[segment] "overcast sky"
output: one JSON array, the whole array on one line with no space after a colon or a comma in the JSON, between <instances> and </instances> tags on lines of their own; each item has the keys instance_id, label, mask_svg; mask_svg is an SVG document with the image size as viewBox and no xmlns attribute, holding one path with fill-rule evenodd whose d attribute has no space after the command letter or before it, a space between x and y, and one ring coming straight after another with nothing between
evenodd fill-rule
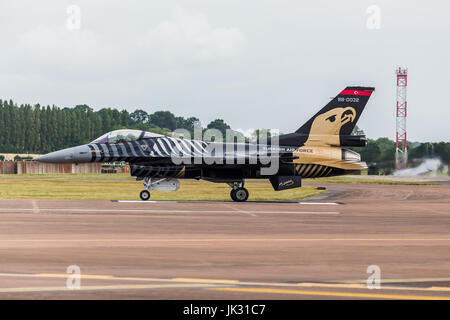
<instances>
[{"instance_id":1,"label":"overcast sky","mask_svg":"<svg viewBox=\"0 0 450 320\"><path fill-rule=\"evenodd\" d=\"M199 117L204 125L215 118L223 118L234 128L276 128L285 133L294 131L347 85L375 86L376 90L358 124L370 138L385 136L395 139L395 67L400 66L409 68L408 95L408 141L450 141L449 79L450 75L450 1L423 1L307 1L262 0L118 1L47 1L1 0L0 5L0 98L25 103L64 106L87 104L97 110L103 107L127 108L130 112L140 107L150 113L159 110L169 110L178 115ZM76 11L67 8L74 4L81 9L78 29ZM379 21L376 12L370 5L376 5L380 10Z\"/></svg>"}]
</instances>

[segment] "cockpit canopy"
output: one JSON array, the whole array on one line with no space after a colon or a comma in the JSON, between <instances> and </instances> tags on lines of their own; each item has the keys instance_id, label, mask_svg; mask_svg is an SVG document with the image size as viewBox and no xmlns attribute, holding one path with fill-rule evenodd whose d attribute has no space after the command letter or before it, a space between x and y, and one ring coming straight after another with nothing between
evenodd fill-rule
<instances>
[{"instance_id":1,"label":"cockpit canopy","mask_svg":"<svg viewBox=\"0 0 450 320\"><path fill-rule=\"evenodd\" d=\"M129 142L144 138L158 137L163 136L160 134L138 130L124 129L119 130L115 130L107 133L103 135L91 142L92 143L114 143Z\"/></svg>"}]
</instances>

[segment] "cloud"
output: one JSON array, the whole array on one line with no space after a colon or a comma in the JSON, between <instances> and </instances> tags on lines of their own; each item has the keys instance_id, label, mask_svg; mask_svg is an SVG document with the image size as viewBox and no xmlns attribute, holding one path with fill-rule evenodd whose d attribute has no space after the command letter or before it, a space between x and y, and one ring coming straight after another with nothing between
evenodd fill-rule
<instances>
[{"instance_id":1,"label":"cloud","mask_svg":"<svg viewBox=\"0 0 450 320\"><path fill-rule=\"evenodd\" d=\"M252 137L252 136L255 131L255 129L253 128L249 128L243 129L245 128L239 128L234 130L236 131L244 135L244 136L249 138Z\"/></svg>"},{"instance_id":2,"label":"cloud","mask_svg":"<svg viewBox=\"0 0 450 320\"><path fill-rule=\"evenodd\" d=\"M382 4L383 17L381 30L366 29L366 4L344 6L336 1L300 3L294 2L281 6L275 1L114 1L76 1L81 8L81 30L66 29L67 2L43 0L37 1L0 1L0 35L3 45L0 51L0 79L1 97L21 102L36 102L60 105L88 104L94 107L115 106L129 109L144 108L150 112L163 108L184 116L196 115L206 122L222 117L233 127L279 128L285 131L294 130L320 107L328 102L331 95L349 84L376 86L377 90L366 109L358 124L369 137L390 136L395 132L395 119L392 114L395 97L394 68L400 66L410 67L411 81L408 85L409 112L408 129L411 140L449 140L449 131L446 121L450 116L450 108L441 102L439 95L423 95L424 91L446 91L446 76L450 71L450 63L444 63L449 55L450 41L441 41L450 30L450 20L446 18L450 2L440 5L417 1L413 7L405 0ZM409 29L400 42L397 33ZM397 18L399 11L406 17L400 24ZM181 8L175 8L173 3L181 3Z\"/></svg>"},{"instance_id":3,"label":"cloud","mask_svg":"<svg viewBox=\"0 0 450 320\"><path fill-rule=\"evenodd\" d=\"M75 50L75 53L87 53L96 42L95 36L89 31L84 29L72 31L62 26L56 27L52 27L44 25L40 25L34 29L28 31L20 35L19 42L26 46L30 46L40 51L45 51L46 54L50 51L57 50L69 51ZM83 51L78 50L80 47ZM83 46L79 47L81 43Z\"/></svg>"},{"instance_id":4,"label":"cloud","mask_svg":"<svg viewBox=\"0 0 450 320\"><path fill-rule=\"evenodd\" d=\"M227 28L223 27L212 27L205 15L197 12L189 12L177 6L171 19L163 21L149 31L140 42L140 46L149 50L149 53L153 55L157 54L168 61L173 62L174 60L187 61L206 61L228 59L236 56L243 48L246 42L243 33L237 28L231 27Z\"/></svg>"},{"instance_id":5,"label":"cloud","mask_svg":"<svg viewBox=\"0 0 450 320\"><path fill-rule=\"evenodd\" d=\"M115 32L105 33L83 27L77 30L70 30L64 25L39 25L18 35L15 47L8 48L10 58L17 63L8 63L10 68L14 67L14 72L39 73L55 77L62 73L71 78L86 77L94 79L103 78L123 72L127 74L160 70L162 66L167 73L168 68L174 69L181 64L214 62L227 60L237 56L245 46L245 39L239 28L214 27L209 23L206 15L196 12L188 12L180 7L176 7L171 18L163 21L146 31L132 34L119 42L111 35Z\"/></svg>"},{"instance_id":6,"label":"cloud","mask_svg":"<svg viewBox=\"0 0 450 320\"><path fill-rule=\"evenodd\" d=\"M27 73L40 72L46 74L57 74L62 72L73 76L77 76L100 72L108 74L113 70L117 70L123 63L124 57L116 50L114 50L111 44L98 34L88 29L70 30L64 26L40 25L23 33L18 37L17 48L18 56L15 57L20 63L22 69Z\"/></svg>"}]
</instances>

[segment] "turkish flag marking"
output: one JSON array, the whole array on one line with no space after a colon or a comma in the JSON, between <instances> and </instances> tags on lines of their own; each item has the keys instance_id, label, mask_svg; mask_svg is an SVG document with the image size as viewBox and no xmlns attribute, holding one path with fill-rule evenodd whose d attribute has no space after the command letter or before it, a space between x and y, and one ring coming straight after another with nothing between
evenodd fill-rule
<instances>
[{"instance_id":1,"label":"turkish flag marking","mask_svg":"<svg viewBox=\"0 0 450 320\"><path fill-rule=\"evenodd\" d=\"M370 96L372 93L372 91L356 90L344 90L339 94L344 95L349 95L366 96Z\"/></svg>"}]
</instances>

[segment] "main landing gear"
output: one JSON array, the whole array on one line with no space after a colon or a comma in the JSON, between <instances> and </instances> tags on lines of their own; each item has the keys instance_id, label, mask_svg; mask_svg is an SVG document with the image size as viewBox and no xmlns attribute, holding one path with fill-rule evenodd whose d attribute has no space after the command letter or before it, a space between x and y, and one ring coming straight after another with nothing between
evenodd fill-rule
<instances>
[{"instance_id":1,"label":"main landing gear","mask_svg":"<svg viewBox=\"0 0 450 320\"><path fill-rule=\"evenodd\" d=\"M248 199L249 195L248 189L244 188L244 181L239 181L241 182L228 183L232 189L230 193L230 195L233 201L240 202L244 202Z\"/></svg>"},{"instance_id":2,"label":"main landing gear","mask_svg":"<svg viewBox=\"0 0 450 320\"><path fill-rule=\"evenodd\" d=\"M150 178L146 177L142 180L144 180L144 191L143 189L140 193L140 196L141 200L146 201L150 199L150 192L148 190L150 186Z\"/></svg>"},{"instance_id":3,"label":"main landing gear","mask_svg":"<svg viewBox=\"0 0 450 320\"><path fill-rule=\"evenodd\" d=\"M149 190L159 190L174 191L178 189L179 185L178 180L170 179L152 179L156 181L152 181L150 177L146 177L142 179L144 183L144 189L140 193L140 200L146 201L150 199L150 194ZM236 182L228 183L228 184L232 189L230 195L233 201L240 202L244 202L248 199L249 195L248 190L244 188L244 180Z\"/></svg>"}]
</instances>

